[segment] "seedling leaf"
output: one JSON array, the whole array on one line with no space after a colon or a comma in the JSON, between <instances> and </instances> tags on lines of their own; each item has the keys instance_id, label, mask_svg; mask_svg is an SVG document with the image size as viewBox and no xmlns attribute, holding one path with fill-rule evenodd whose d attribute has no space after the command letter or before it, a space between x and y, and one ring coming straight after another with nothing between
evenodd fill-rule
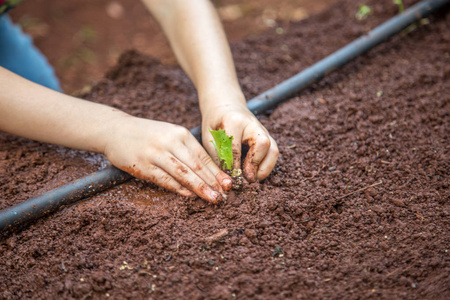
<instances>
[{"instance_id":1,"label":"seedling leaf","mask_svg":"<svg viewBox=\"0 0 450 300\"><path fill-rule=\"evenodd\" d=\"M226 131L221 129L217 130L213 130L209 129L209 131L212 135L214 139L209 141L215 146L222 168L226 170L231 170L233 163L232 144L233 136L227 136Z\"/></svg>"},{"instance_id":2,"label":"seedling leaf","mask_svg":"<svg viewBox=\"0 0 450 300\"><path fill-rule=\"evenodd\" d=\"M362 20L366 19L369 14L371 14L372 11L370 7L366 5L362 4L363 5L360 5L359 9L355 16L357 20L361 21Z\"/></svg>"},{"instance_id":3,"label":"seedling leaf","mask_svg":"<svg viewBox=\"0 0 450 300\"><path fill-rule=\"evenodd\" d=\"M399 10L399 13L402 13L404 10L404 5L402 0L393 0L393 3L397 5Z\"/></svg>"}]
</instances>

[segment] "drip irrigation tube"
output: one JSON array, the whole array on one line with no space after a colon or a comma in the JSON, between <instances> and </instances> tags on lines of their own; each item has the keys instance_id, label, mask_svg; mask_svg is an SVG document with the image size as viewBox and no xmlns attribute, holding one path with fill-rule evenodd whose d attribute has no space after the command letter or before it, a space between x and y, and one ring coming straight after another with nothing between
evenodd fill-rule
<instances>
[{"instance_id":1,"label":"drip irrigation tube","mask_svg":"<svg viewBox=\"0 0 450 300\"><path fill-rule=\"evenodd\" d=\"M425 0L406 10L401 14L396 16L322 60L301 72L260 95L248 101L247 106L255 115L274 108L288 99L294 96L303 89L344 65L392 36L398 33L408 26L449 3L450 0ZM37 197L0 211L0 231L12 229L22 224L28 223L63 207L96 194L100 192L129 180L132 176L114 167L111 166L48 192ZM199 139L200 135L200 126L191 130L191 133Z\"/></svg>"}]
</instances>

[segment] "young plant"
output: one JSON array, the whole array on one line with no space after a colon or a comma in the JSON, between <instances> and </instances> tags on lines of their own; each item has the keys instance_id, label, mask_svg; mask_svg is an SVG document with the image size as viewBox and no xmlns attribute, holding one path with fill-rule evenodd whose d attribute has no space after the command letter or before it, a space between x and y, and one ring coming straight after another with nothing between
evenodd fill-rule
<instances>
[{"instance_id":1,"label":"young plant","mask_svg":"<svg viewBox=\"0 0 450 300\"><path fill-rule=\"evenodd\" d=\"M241 189L243 184L242 169L233 169L233 159L232 144L233 136L228 136L225 131L221 129L217 130L213 130L209 129L209 131L213 137L214 140L209 141L214 145L219 158L220 164L220 168L232 177L232 188L236 190Z\"/></svg>"},{"instance_id":2,"label":"young plant","mask_svg":"<svg viewBox=\"0 0 450 300\"><path fill-rule=\"evenodd\" d=\"M398 7L399 13L402 13L404 10L404 5L402 0L393 0L393 3L397 5Z\"/></svg>"},{"instance_id":3,"label":"young plant","mask_svg":"<svg viewBox=\"0 0 450 300\"><path fill-rule=\"evenodd\" d=\"M356 19L360 21L366 19L368 16L372 11L370 7L364 4L361 4L358 11L355 15Z\"/></svg>"}]
</instances>

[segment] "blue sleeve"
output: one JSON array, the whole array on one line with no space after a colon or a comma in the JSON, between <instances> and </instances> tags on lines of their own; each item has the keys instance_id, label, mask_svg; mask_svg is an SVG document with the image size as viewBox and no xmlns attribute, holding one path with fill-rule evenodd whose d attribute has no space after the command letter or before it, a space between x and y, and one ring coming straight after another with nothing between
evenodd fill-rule
<instances>
[{"instance_id":1,"label":"blue sleeve","mask_svg":"<svg viewBox=\"0 0 450 300\"><path fill-rule=\"evenodd\" d=\"M0 66L5 68L29 80L57 91L61 91L60 83L55 74L54 70L50 65L44 55L33 45L31 37L24 33L19 26L13 24L8 15L2 15L0 18Z\"/></svg>"}]
</instances>

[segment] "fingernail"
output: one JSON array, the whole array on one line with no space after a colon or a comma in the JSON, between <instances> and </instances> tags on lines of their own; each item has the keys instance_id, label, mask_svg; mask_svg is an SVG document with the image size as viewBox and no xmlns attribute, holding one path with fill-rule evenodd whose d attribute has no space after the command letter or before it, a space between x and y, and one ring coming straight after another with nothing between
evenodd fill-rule
<instances>
[{"instance_id":1,"label":"fingernail","mask_svg":"<svg viewBox=\"0 0 450 300\"><path fill-rule=\"evenodd\" d=\"M221 197L221 194L215 191L210 191L209 194L211 200L210 202L214 204L216 204L220 201Z\"/></svg>"},{"instance_id":2,"label":"fingernail","mask_svg":"<svg viewBox=\"0 0 450 300\"><path fill-rule=\"evenodd\" d=\"M195 196L196 198L196 195L190 191L186 190L187 191L180 191L180 194L185 197L189 198L193 198Z\"/></svg>"},{"instance_id":3,"label":"fingernail","mask_svg":"<svg viewBox=\"0 0 450 300\"><path fill-rule=\"evenodd\" d=\"M227 178L223 180L222 183L223 188L228 191L229 190L231 189L232 185L232 181L229 179Z\"/></svg>"}]
</instances>

